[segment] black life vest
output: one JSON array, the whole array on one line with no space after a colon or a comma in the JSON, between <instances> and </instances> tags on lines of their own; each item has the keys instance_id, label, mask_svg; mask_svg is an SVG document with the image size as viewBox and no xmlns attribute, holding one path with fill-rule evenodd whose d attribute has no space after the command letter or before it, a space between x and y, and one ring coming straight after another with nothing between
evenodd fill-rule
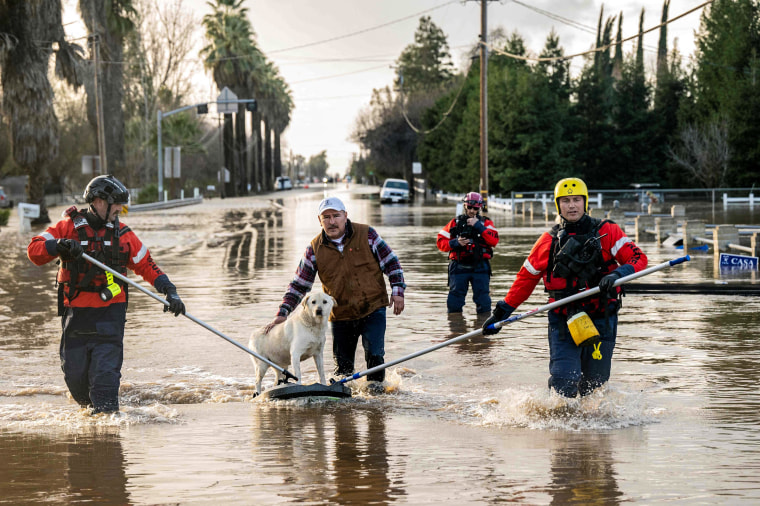
<instances>
[{"instance_id":1,"label":"black life vest","mask_svg":"<svg viewBox=\"0 0 760 506\"><path fill-rule=\"evenodd\" d=\"M549 256L546 279L546 286L552 286L551 277L561 278L567 282L564 289L545 289L555 301L567 297L587 288L597 286L600 279L607 274L611 265L616 265L615 260L605 261L602 252L599 233L600 228L609 220L604 221L584 215L578 223L561 225L555 225L550 232L552 239Z\"/></svg>"},{"instance_id":2,"label":"black life vest","mask_svg":"<svg viewBox=\"0 0 760 506\"><path fill-rule=\"evenodd\" d=\"M128 251L121 251L119 244L119 236L131 230L126 226L121 229L118 223L105 223L106 232L102 237L98 237L95 230L88 221L86 213L72 207L64 213L71 218L78 236L79 241L85 253L123 275L127 274ZM84 257L71 262L62 262L61 269L67 273L59 284L59 308L63 305L63 300L64 287L68 288L66 295L71 302L80 292L100 292L106 285L103 270L84 259ZM126 284L115 277L114 282L118 283L126 293ZM98 275L102 276L96 279Z\"/></svg>"},{"instance_id":3,"label":"black life vest","mask_svg":"<svg viewBox=\"0 0 760 506\"><path fill-rule=\"evenodd\" d=\"M457 217L456 225L452 232L452 239L463 237L471 240L473 242L464 250L456 251L456 261L464 265L475 265L484 259L489 259L493 257L493 250L485 241L479 232L472 226L467 223L469 216L464 214ZM475 216L483 224L486 218L480 215Z\"/></svg>"}]
</instances>

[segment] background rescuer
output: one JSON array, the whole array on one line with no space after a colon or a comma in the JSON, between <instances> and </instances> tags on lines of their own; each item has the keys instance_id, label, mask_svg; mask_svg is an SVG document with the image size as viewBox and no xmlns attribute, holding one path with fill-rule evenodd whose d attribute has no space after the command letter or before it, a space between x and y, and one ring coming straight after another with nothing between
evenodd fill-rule
<instances>
[{"instance_id":1,"label":"background rescuer","mask_svg":"<svg viewBox=\"0 0 760 506\"><path fill-rule=\"evenodd\" d=\"M554 196L560 223L539 238L517 275L514 283L503 300L498 302L491 317L483 325L483 334L495 334L499 329L488 328L490 324L507 319L516 308L530 296L541 277L552 302L596 286L600 287L600 295L590 297L556 309L548 313L550 356L550 371L549 386L565 397L575 397L579 392L583 396L608 381L611 368L611 359L616 340L620 289L612 285L621 277L643 270L647 265L647 257L624 233L618 225L611 221L591 218L588 214L588 191L584 182L576 177L559 180L555 188Z\"/></svg>"},{"instance_id":2,"label":"background rescuer","mask_svg":"<svg viewBox=\"0 0 760 506\"><path fill-rule=\"evenodd\" d=\"M177 316L185 312L185 307L178 295L175 287L152 259L150 253L128 226L119 223L118 216L129 202L128 189L112 175L102 175L91 180L84 192L84 198L91 206L86 210L79 210L74 206L63 212L63 219L40 235L33 237L28 247L28 257L36 265L43 265L60 257L60 266L56 279L58 287L58 313L62 318L63 331L60 348L61 365L66 383L73 398L83 407L93 407L94 412L113 412L119 409L118 395L123 357L123 342L127 305L127 286L81 258L84 252L122 274L126 274L126 268L132 270L165 295L169 305L163 308Z\"/></svg>"},{"instance_id":3,"label":"background rescuer","mask_svg":"<svg viewBox=\"0 0 760 506\"><path fill-rule=\"evenodd\" d=\"M452 220L437 234L437 246L440 251L449 253L448 279L449 293L447 300L448 313L457 313L462 312L469 284L472 284L473 296L477 314L489 313L491 309L491 300L489 291L491 271L490 260L493 256L493 249L499 241L498 233L490 219L479 214L483 206L483 199L478 192L470 192L464 198L464 214Z\"/></svg>"}]
</instances>

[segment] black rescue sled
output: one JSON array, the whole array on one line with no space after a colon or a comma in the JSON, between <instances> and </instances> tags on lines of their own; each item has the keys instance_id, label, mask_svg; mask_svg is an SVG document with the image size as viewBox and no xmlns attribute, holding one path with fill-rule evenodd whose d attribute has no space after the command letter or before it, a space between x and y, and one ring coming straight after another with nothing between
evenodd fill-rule
<instances>
[{"instance_id":1,"label":"black rescue sled","mask_svg":"<svg viewBox=\"0 0 760 506\"><path fill-rule=\"evenodd\" d=\"M262 391L258 397L263 399L282 400L307 397L338 398L348 398L352 396L351 388L341 383L334 383L330 386L317 383L306 385L288 383L284 383Z\"/></svg>"}]
</instances>

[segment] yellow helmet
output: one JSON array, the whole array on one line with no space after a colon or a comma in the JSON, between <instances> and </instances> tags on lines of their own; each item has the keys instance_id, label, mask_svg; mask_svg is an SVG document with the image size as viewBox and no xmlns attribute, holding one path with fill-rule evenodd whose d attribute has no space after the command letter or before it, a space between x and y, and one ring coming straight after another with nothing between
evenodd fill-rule
<instances>
[{"instance_id":1,"label":"yellow helmet","mask_svg":"<svg viewBox=\"0 0 760 506\"><path fill-rule=\"evenodd\" d=\"M554 198L557 214L560 215L559 198L561 197L575 195L582 195L584 198L584 202L585 212L588 213L588 190L586 185L580 178L566 178L561 180L556 184L554 192Z\"/></svg>"}]
</instances>

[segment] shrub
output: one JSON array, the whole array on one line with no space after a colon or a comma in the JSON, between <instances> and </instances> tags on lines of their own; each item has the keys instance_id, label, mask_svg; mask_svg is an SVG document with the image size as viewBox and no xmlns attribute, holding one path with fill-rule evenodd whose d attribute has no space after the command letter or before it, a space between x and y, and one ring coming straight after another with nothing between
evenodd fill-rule
<instances>
[{"instance_id":1,"label":"shrub","mask_svg":"<svg viewBox=\"0 0 760 506\"><path fill-rule=\"evenodd\" d=\"M0 209L0 226L7 226L9 219L10 213L10 209Z\"/></svg>"},{"instance_id":2,"label":"shrub","mask_svg":"<svg viewBox=\"0 0 760 506\"><path fill-rule=\"evenodd\" d=\"M150 203L157 202L158 188L156 184L150 184L141 188L137 198L133 200L135 204L145 204Z\"/></svg>"}]
</instances>

